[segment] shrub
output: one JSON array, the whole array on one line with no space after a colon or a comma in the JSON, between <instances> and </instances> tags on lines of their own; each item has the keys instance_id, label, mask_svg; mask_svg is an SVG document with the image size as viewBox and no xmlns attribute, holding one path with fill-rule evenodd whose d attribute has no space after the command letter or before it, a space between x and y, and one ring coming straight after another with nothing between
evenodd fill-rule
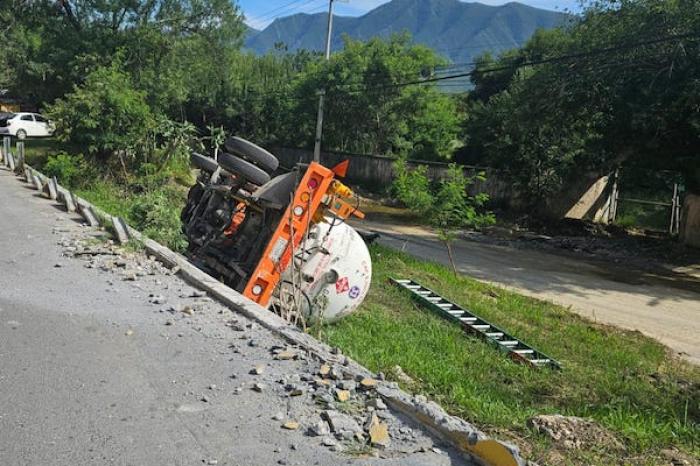
<instances>
[{"instance_id":1,"label":"shrub","mask_svg":"<svg viewBox=\"0 0 700 466\"><path fill-rule=\"evenodd\" d=\"M405 157L400 157L394 163L394 180L392 186L393 191L398 200L406 206L412 211L421 216L427 214L431 208L433 203L433 198L430 189L430 182L427 175L427 167L423 165L418 166L413 169L409 169Z\"/></svg>"},{"instance_id":2,"label":"shrub","mask_svg":"<svg viewBox=\"0 0 700 466\"><path fill-rule=\"evenodd\" d=\"M181 231L180 215L179 206L171 201L176 197L164 190L146 193L137 197L130 208L129 217L134 227L153 239L166 244L174 250L181 251L186 247L187 243Z\"/></svg>"},{"instance_id":3,"label":"shrub","mask_svg":"<svg viewBox=\"0 0 700 466\"><path fill-rule=\"evenodd\" d=\"M62 152L53 156L49 156L43 167L44 172L49 176L55 176L60 183L72 188L84 186L91 177L91 169L82 154L73 155Z\"/></svg>"}]
</instances>

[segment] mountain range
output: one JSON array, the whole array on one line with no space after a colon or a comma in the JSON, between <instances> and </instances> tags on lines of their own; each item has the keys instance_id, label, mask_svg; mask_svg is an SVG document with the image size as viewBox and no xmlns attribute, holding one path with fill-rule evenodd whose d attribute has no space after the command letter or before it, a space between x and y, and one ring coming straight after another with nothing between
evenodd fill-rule
<instances>
[{"instance_id":1,"label":"mountain range","mask_svg":"<svg viewBox=\"0 0 700 466\"><path fill-rule=\"evenodd\" d=\"M392 0L359 17L334 16L332 47L335 51L342 47L342 37L345 33L352 38L364 40L377 36L385 37L393 33L407 31L412 35L414 41L431 47L454 63L468 63L485 51L497 52L520 46L539 28L553 28L566 22L571 16L564 13L540 9L514 2L498 6L490 6L479 3L467 3L456 0ZM261 31L250 28L246 40L246 48L260 54L273 50L276 44L283 43L290 52L300 49L320 50L324 48L327 23L327 13L306 14L300 13L276 19Z\"/></svg>"}]
</instances>

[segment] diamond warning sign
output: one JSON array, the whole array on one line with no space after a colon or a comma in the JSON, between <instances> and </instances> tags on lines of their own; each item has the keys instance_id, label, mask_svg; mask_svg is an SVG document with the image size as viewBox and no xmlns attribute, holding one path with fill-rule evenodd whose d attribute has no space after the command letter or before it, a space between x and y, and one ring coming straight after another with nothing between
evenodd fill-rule
<instances>
[{"instance_id":1,"label":"diamond warning sign","mask_svg":"<svg viewBox=\"0 0 700 466\"><path fill-rule=\"evenodd\" d=\"M343 277L339 279L338 279L335 285L337 294L341 294L347 292L349 289L348 277Z\"/></svg>"}]
</instances>

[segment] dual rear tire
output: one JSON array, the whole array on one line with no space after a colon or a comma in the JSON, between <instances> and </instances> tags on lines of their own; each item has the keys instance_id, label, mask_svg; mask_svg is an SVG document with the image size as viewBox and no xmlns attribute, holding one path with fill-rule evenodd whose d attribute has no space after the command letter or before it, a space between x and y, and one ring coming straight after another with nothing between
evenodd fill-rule
<instances>
[{"instance_id":1,"label":"dual rear tire","mask_svg":"<svg viewBox=\"0 0 700 466\"><path fill-rule=\"evenodd\" d=\"M244 139L237 137L232 137L227 140L224 146L227 152L222 152L218 157L218 162L200 154L193 153L191 157L193 165L208 172L213 172L220 166L224 169L243 178L254 185L262 185L270 181L270 173L274 172L279 166L278 160L274 155L262 148Z\"/></svg>"}]
</instances>

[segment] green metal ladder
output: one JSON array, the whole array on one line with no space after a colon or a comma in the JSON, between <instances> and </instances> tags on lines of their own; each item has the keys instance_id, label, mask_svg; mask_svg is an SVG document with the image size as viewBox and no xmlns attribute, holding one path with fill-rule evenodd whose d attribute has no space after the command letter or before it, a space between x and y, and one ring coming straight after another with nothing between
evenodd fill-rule
<instances>
[{"instance_id":1,"label":"green metal ladder","mask_svg":"<svg viewBox=\"0 0 700 466\"><path fill-rule=\"evenodd\" d=\"M391 282L398 287L409 291L415 300L429 309L446 318L461 325L466 332L478 336L507 354L513 360L534 367L549 367L557 369L561 369L560 363L552 358L537 350L480 317L469 310L447 300L430 289L412 280L391 278Z\"/></svg>"}]
</instances>

